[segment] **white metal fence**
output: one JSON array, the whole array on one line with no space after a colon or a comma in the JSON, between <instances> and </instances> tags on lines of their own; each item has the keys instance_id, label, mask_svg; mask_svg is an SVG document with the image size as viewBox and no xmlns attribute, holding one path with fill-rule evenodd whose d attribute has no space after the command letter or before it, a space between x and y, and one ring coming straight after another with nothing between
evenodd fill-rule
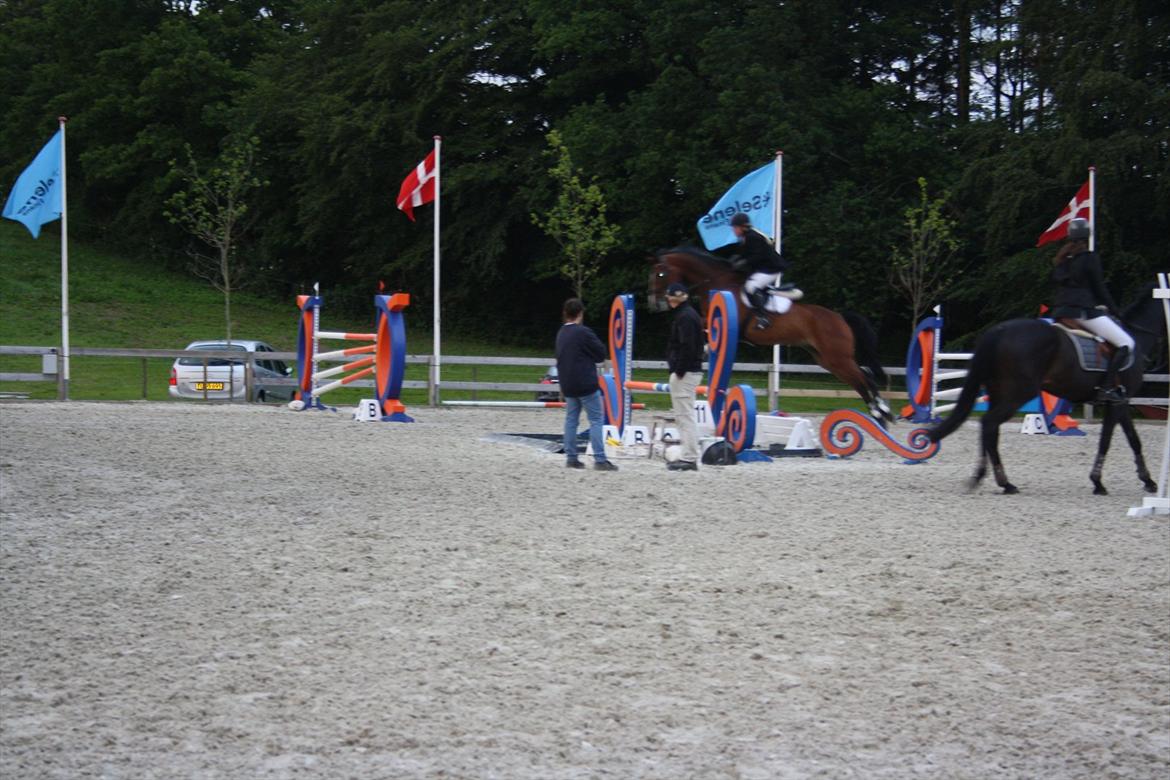
<instances>
[{"instance_id":1,"label":"white metal fence","mask_svg":"<svg viewBox=\"0 0 1170 780\"><path fill-rule=\"evenodd\" d=\"M281 361L295 365L296 352L241 353L237 351L89 348L70 349L70 357L95 357L142 360L143 370L143 395L145 399L148 378L146 361L150 359L195 357L205 361L219 359L243 360L245 365L245 399L250 399L256 360ZM550 358L495 356L441 356L443 366L472 366L472 380L442 381L440 389L444 391L531 393L549 391L550 385L538 382L514 382L478 381L475 368L483 366L516 366L548 369L555 362ZM802 364L782 364L777 372L771 363L736 363L736 373L759 373L767 376L766 388L755 387L755 395L768 398L770 408L776 408L778 397L851 398L856 396L851 389L809 388L783 387L785 377L791 375L829 375L821 366ZM0 381L55 382L61 390L61 378L56 368L58 348L50 347L0 345L0 355L41 356L41 372L18 372L0 373ZM437 398L430 378L435 372L427 371L428 380L404 380L404 389L427 389L429 398ZM631 362L634 369L668 370L665 361L636 360ZM1164 406L1169 403L1166 397L1130 399L1133 404ZM406 363L431 366L432 355L407 355ZM291 377L283 380L265 379L265 385L296 387L298 381ZM1170 374L1148 374L1143 378L1148 382L1170 382ZM883 388L884 395L892 399L906 399L906 391ZM889 377L904 377L905 367L889 366L884 368ZM373 380L358 380L350 386L368 388L375 386Z\"/></svg>"}]
</instances>

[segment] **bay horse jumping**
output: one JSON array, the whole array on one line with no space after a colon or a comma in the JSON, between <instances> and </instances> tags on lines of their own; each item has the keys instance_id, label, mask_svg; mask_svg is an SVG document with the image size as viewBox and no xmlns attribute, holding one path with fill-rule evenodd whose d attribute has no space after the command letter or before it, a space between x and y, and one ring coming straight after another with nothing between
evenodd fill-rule
<instances>
[{"instance_id":1,"label":"bay horse jumping","mask_svg":"<svg viewBox=\"0 0 1170 780\"><path fill-rule=\"evenodd\" d=\"M981 441L977 468L968 485L973 490L985 476L989 459L996 482L1006 495L1017 493L1019 489L1008 480L998 450L998 427L1042 390L1074 402L1093 403L1097 386L1104 377L1104 370L1085 371L1078 355L1079 349L1061 327L1036 319L1015 319L995 325L978 339L963 387L952 413L927 434L936 443L956 430L969 415L982 387L986 388L989 408L981 420ZM1117 376L1131 397L1141 388L1144 362L1165 331L1165 322L1160 303L1146 288L1143 298L1130 305L1121 316L1122 323L1135 340L1132 365ZM1148 493L1158 489L1148 471L1128 404L1105 405L1097 454L1089 476L1097 495L1108 494L1100 477L1115 427L1120 423L1133 453L1139 479Z\"/></svg>"},{"instance_id":2,"label":"bay horse jumping","mask_svg":"<svg viewBox=\"0 0 1170 780\"><path fill-rule=\"evenodd\" d=\"M667 306L664 298L666 287L675 282L683 283L705 317L710 290L727 290L734 293L737 302L741 338L756 345L794 345L808 348L819 365L855 390L864 401L875 419L884 427L896 420L886 401L881 397L879 383L886 383L886 375L877 357L877 339L872 327L862 316L853 313L839 314L821 306L795 302L787 313L770 315L770 324L764 330L756 327L756 315L744 302L740 293L746 276L733 269L727 261L694 248L686 247L657 252L649 280L649 301L651 309L664 310Z\"/></svg>"}]
</instances>

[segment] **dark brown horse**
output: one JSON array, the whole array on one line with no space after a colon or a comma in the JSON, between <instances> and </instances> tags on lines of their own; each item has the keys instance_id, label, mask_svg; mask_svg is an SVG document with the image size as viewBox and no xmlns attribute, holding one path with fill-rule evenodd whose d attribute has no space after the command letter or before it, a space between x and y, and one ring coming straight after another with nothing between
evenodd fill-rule
<instances>
[{"instance_id":1,"label":"dark brown horse","mask_svg":"<svg viewBox=\"0 0 1170 780\"><path fill-rule=\"evenodd\" d=\"M1010 495L1019 491L1007 478L998 450L998 428L1025 403L1043 390L1074 402L1093 402L1105 371L1087 371L1082 368L1077 348L1060 327L1038 319L1017 319L998 324L982 335L976 345L966 379L953 412L928 433L929 439L938 441L956 430L970 413L982 387L987 389L989 407L981 421L981 445L976 471L969 484L973 490L984 477L990 460L997 485ZM1119 373L1119 380L1132 397L1141 386L1144 362L1166 329L1160 303L1147 291L1122 314L1122 322L1135 341L1133 365ZM1108 494L1100 478L1115 426L1120 424L1133 452L1139 478L1148 492L1158 489L1145 464L1140 440L1135 430L1128 404L1105 405L1098 451L1090 475L1095 494Z\"/></svg>"},{"instance_id":2,"label":"dark brown horse","mask_svg":"<svg viewBox=\"0 0 1170 780\"><path fill-rule=\"evenodd\" d=\"M787 313L772 315L766 330L755 327L756 315L744 303L740 291L745 277L724 260L690 247L660 251L655 258L649 285L649 298L651 309L665 309L664 293L668 285L675 282L684 283L705 316L709 291L728 290L734 293L737 301L741 338L756 345L792 345L807 347L821 366L854 389L865 402L874 418L884 426L895 419L888 405L880 394L878 383L885 383L886 377L877 357L876 335L867 320L855 314L842 315L817 305L795 303Z\"/></svg>"}]
</instances>

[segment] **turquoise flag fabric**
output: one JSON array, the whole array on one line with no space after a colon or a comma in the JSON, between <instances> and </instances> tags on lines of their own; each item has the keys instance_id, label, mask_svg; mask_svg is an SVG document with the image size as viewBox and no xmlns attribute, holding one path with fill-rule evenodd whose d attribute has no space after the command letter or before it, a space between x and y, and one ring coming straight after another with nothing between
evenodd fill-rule
<instances>
[{"instance_id":1,"label":"turquoise flag fabric","mask_svg":"<svg viewBox=\"0 0 1170 780\"><path fill-rule=\"evenodd\" d=\"M2 213L3 217L23 223L29 230L34 238L38 237L42 225L60 218L62 211L61 147L63 131L59 129L18 178L10 193Z\"/></svg>"},{"instance_id":2,"label":"turquoise flag fabric","mask_svg":"<svg viewBox=\"0 0 1170 780\"><path fill-rule=\"evenodd\" d=\"M730 219L738 212L746 213L757 230L772 238L776 171L776 163L772 162L748 174L735 183L709 211L698 220L697 225L700 236L707 250L714 249L738 241L730 226Z\"/></svg>"}]
</instances>

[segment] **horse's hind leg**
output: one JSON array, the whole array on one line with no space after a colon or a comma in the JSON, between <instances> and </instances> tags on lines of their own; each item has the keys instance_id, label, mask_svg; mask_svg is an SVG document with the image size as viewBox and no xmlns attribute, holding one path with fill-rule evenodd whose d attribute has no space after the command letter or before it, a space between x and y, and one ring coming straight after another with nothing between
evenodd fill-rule
<instances>
[{"instance_id":1,"label":"horse's hind leg","mask_svg":"<svg viewBox=\"0 0 1170 780\"><path fill-rule=\"evenodd\" d=\"M998 450L999 432L1001 424L1011 417L1016 407L1009 404L1000 403L992 406L984 416L981 422L981 444L982 450L979 470L977 473L980 478L985 471L982 456L989 458L997 485L1002 488L1005 494L1014 494L1019 492L1017 487L1008 481Z\"/></svg>"},{"instance_id":2,"label":"horse's hind leg","mask_svg":"<svg viewBox=\"0 0 1170 780\"><path fill-rule=\"evenodd\" d=\"M868 402L871 412L884 426L886 422L895 423L895 417L889 405L881 395L880 389L869 368L860 367L866 386L872 396Z\"/></svg>"},{"instance_id":3,"label":"horse's hind leg","mask_svg":"<svg viewBox=\"0 0 1170 780\"><path fill-rule=\"evenodd\" d=\"M1094 494L1106 495L1107 491L1103 485L1101 478L1104 463L1111 441L1114 425L1119 422L1133 453L1138 476L1147 492L1156 492L1157 487L1148 470L1144 459L1142 443L1133 423L1131 414L1128 408L1120 406L1110 406L1107 411L1101 434L1097 455L1090 474L1090 478L1094 485Z\"/></svg>"},{"instance_id":4,"label":"horse's hind leg","mask_svg":"<svg viewBox=\"0 0 1170 780\"><path fill-rule=\"evenodd\" d=\"M986 475L987 469L987 456L981 445L975 471L968 482L968 490L972 492L976 490Z\"/></svg>"},{"instance_id":5,"label":"horse's hind leg","mask_svg":"<svg viewBox=\"0 0 1170 780\"><path fill-rule=\"evenodd\" d=\"M852 357L829 357L822 353L817 353L818 362L829 372L848 385L862 398L874 419L884 428L888 427L886 423L894 421L894 417L888 405L881 395L873 378L856 363Z\"/></svg>"}]
</instances>

